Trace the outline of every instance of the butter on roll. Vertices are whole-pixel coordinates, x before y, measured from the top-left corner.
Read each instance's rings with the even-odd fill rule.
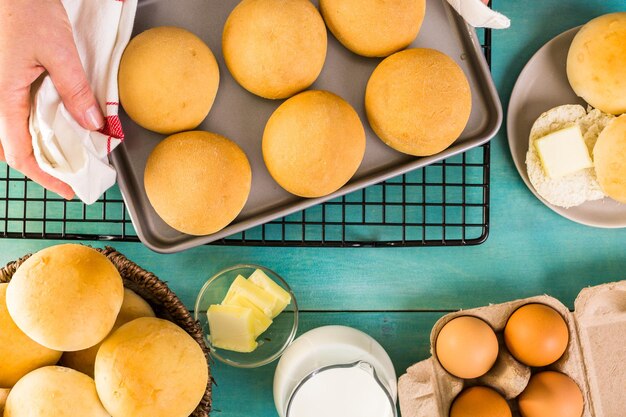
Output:
[[[551,178],[558,178],[584,169],[593,167],[593,162],[590,156],[579,125],[573,125],[549,134],[535,141],[535,146],[541,161],[544,170],[547,176]]]

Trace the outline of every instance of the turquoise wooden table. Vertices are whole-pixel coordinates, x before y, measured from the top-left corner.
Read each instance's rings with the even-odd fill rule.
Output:
[[[222,268],[241,262],[261,264],[275,270],[290,282],[303,311],[299,333],[321,325],[340,324],[352,326],[371,334],[387,349],[399,375],[411,364],[429,356],[428,336],[433,323],[448,311],[494,303],[545,293],[553,295],[571,307],[575,297],[582,287],[626,278],[626,230],[601,230],[578,225],[560,217],[541,204],[524,185],[516,172],[508,150],[505,126],[492,144],[491,233],[486,243],[476,247],[341,249],[224,247],[203,247],[174,255],[158,255],[136,243],[119,243],[114,246],[137,263],[166,280],[189,307],[193,306],[197,292],[208,277]],[[493,33],[493,75],[505,107],[517,76],[526,62],[541,45],[559,33],[604,13],[626,9],[626,0],[553,0],[522,2],[510,0],[494,0],[494,7],[512,18],[512,29]],[[275,416],[272,393],[273,364],[254,370],[239,370],[216,363],[213,368],[217,384],[214,391],[214,416],[233,417],[256,417]],[[2,240],[0,244],[0,262],[5,263],[22,255],[59,242],[18,240]]]

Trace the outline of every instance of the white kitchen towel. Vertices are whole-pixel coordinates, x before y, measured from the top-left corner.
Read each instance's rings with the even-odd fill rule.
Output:
[[[78,197],[87,204],[93,204],[116,180],[116,171],[109,165],[108,154],[125,139],[118,115],[119,102],[117,77],[120,59],[131,36],[138,0],[62,0],[71,24],[77,48],[91,86],[105,115],[106,124],[98,133],[85,130],[72,117],[63,104],[49,76],[45,77],[34,93],[29,125],[33,141],[34,155],[42,170],[70,185]]]
[[[505,16],[491,9],[480,0],[448,0],[448,2],[469,24],[475,27],[480,27],[496,29],[505,29],[510,27],[510,20]]]

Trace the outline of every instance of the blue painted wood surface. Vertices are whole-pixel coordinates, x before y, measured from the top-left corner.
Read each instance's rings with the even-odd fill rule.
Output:
[[[133,260],[166,280],[190,308],[204,280],[219,270],[236,263],[258,263],[274,269],[291,283],[302,309],[301,332],[325,324],[347,324],[366,331],[378,339],[389,352],[399,374],[412,363],[429,356],[428,335],[433,324],[445,311],[467,308],[545,293],[555,296],[571,307],[576,296],[583,287],[626,278],[626,230],[602,230],[582,226],[560,217],[544,206],[530,193],[517,174],[508,150],[504,126],[492,145],[491,232],[487,243],[477,247],[451,248],[340,249],[203,247],[174,255],[157,255],[139,244],[121,243],[114,246]],[[512,29],[493,33],[493,74],[505,108],[514,82],[526,62],[540,46],[559,33],[604,13],[626,9],[625,0],[560,0],[532,1],[494,0],[494,6],[512,18]],[[256,417],[275,416],[271,387],[275,364],[254,370],[238,370],[215,363],[214,373],[219,385],[215,388],[215,416],[234,417]],[[0,240],[0,262],[5,263],[22,255],[59,242]]]

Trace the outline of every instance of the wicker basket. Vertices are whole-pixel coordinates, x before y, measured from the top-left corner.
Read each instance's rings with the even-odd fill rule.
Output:
[[[207,363],[210,364],[209,350],[204,342],[202,331],[198,323],[193,318],[188,310],[181,301],[169,288],[166,283],[160,280],[153,274],[141,268],[110,246],[103,249],[95,249],[107,257],[118,270],[123,279],[125,287],[131,289],[146,300],[152,307],[158,317],[168,320],[176,324],[192,336],[201,347],[207,359]],[[194,412],[191,417],[208,417],[211,410],[212,400],[211,393],[213,381],[209,367],[209,382],[203,399]],[[0,283],[6,283],[10,281],[17,268],[32,255],[29,254],[15,261],[0,269]]]

